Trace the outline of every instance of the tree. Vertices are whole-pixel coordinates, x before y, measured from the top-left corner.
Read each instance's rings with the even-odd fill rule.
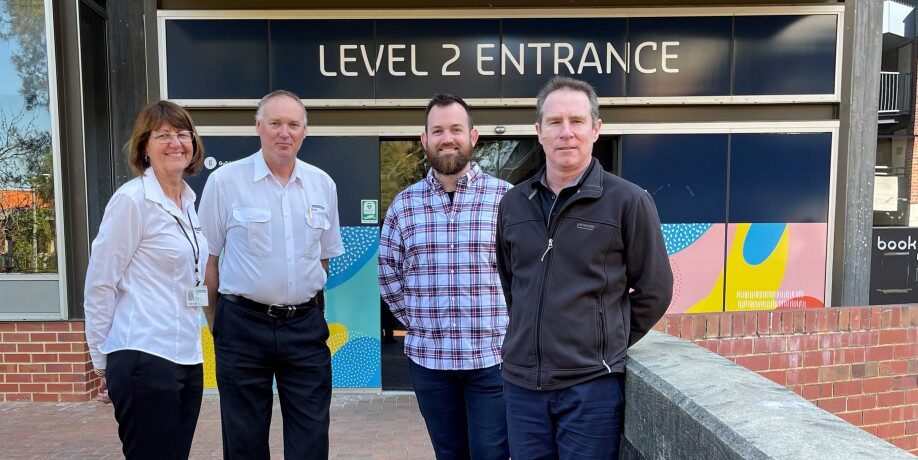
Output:
[[[19,75],[21,84],[20,91],[25,103],[26,111],[48,106],[49,98],[44,9],[44,3],[40,0],[0,0],[0,39],[16,45],[11,52],[11,61]]]
[[[13,270],[28,272],[56,272],[55,225],[55,214],[53,184],[53,162],[50,133],[39,127],[36,121],[40,115],[46,116],[49,102],[48,69],[46,49],[44,2],[40,0],[0,0],[0,45],[10,50],[10,61],[1,65],[11,65],[19,75],[22,105],[5,104],[0,107],[0,235],[5,251],[0,270],[15,265]]]
[[[427,167],[424,151],[419,141],[381,141],[380,146],[380,177],[381,191],[380,213],[384,216],[396,195],[408,186],[424,177]]]

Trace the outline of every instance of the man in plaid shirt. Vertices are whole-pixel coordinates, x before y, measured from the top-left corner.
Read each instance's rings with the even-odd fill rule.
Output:
[[[507,325],[507,312],[496,266],[495,243],[495,225],[499,202],[511,185],[483,172],[470,158],[479,133],[473,128],[469,106],[459,97],[439,93],[428,103],[421,140],[431,169],[426,178],[398,194],[389,208],[382,227],[378,271],[381,296],[388,303],[393,314],[407,329],[405,348],[414,389],[438,459],[505,459],[509,457],[500,365],[500,352]]]

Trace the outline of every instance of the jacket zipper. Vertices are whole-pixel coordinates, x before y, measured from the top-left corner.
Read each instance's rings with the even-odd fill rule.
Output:
[[[553,246],[553,239],[549,237],[547,247],[543,253],[542,258],[541,256],[541,261],[544,261],[547,254],[552,248]]]
[[[605,325],[604,314],[603,310],[602,305],[597,305],[597,311],[600,324],[599,323],[600,341],[600,355],[601,361],[609,373],[613,373],[610,367],[606,362],[604,358],[605,346]]]
[[[537,362],[536,391],[542,391],[541,382],[542,356],[541,347],[541,333],[542,315],[548,277],[550,270],[551,258],[550,256],[543,270],[542,283],[539,301],[535,339],[536,341]],[[579,194],[579,190],[566,201],[555,218],[551,220],[551,214],[558,200],[553,203],[549,211],[548,243],[545,251],[542,256],[541,261],[545,263],[545,258],[553,247],[553,237],[556,226],[561,217],[564,210],[577,200]]]

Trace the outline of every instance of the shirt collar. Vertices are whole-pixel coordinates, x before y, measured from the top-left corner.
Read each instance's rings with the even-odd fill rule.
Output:
[[[156,177],[152,167],[148,167],[144,172],[142,177],[142,181],[144,188],[144,195],[146,199],[158,203],[168,210],[171,208],[176,209],[176,204],[166,197],[159,181]],[[182,180],[182,189],[181,196],[184,207],[195,204],[196,199],[196,193]]]
[[[272,174],[265,161],[262,150],[261,149],[252,156],[253,172],[253,182],[257,182]],[[300,183],[302,183],[302,173],[299,162],[296,162],[290,179],[290,183],[300,178]]]
[[[470,162],[470,168],[464,176],[460,178],[457,184],[457,190],[468,187],[475,183],[483,174],[483,172],[476,162]],[[433,168],[430,168],[425,179],[429,185],[435,188],[442,188],[442,185],[435,177]]]
[[[582,173],[574,178],[566,185],[561,189],[564,189],[581,185],[582,182],[587,173],[590,169],[589,165]],[[535,184],[545,188],[543,189],[551,190],[547,182],[547,170],[543,170],[540,176],[539,181]]]

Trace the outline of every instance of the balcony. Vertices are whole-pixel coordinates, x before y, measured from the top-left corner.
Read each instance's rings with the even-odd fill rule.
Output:
[[[913,106],[913,87],[912,74],[896,72],[885,72],[881,72],[880,87],[879,108],[878,112],[881,117],[886,117],[903,115],[911,113]]]

